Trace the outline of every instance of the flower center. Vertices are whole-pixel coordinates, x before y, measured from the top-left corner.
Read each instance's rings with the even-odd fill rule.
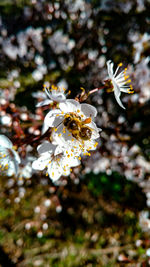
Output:
[[[105,88],[108,93],[111,92],[115,91],[114,90],[114,89],[111,79],[107,79],[109,80],[105,80],[104,83]]]

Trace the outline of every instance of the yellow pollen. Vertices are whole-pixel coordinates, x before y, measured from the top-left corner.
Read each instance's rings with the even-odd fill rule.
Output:
[[[51,161],[48,162],[51,163]]]
[[[54,176],[54,172],[52,172],[52,176]]]
[[[0,169],[2,166],[3,165],[0,165]]]
[[[61,114],[57,114],[56,117],[57,117]]]
[[[6,157],[6,154],[4,154],[3,157]]]
[[[124,63],[119,63],[118,65],[120,68],[123,64]]]
[[[57,86],[53,85],[50,87],[54,90],[58,90]]]
[[[54,128],[55,132],[59,129],[55,128]]]
[[[80,111],[78,108],[77,112],[79,113]]]
[[[72,172],[72,169],[70,167],[70,172]]]
[[[96,142],[94,145],[94,147],[97,147],[98,143]]]
[[[71,141],[73,142],[74,140],[72,137]]]
[[[74,152],[74,149],[71,149],[72,152]]]
[[[81,160],[81,157],[78,157],[79,160]]]
[[[48,173],[46,173],[46,176],[48,176]]]
[[[61,135],[61,133],[57,135],[60,137]]]
[[[68,159],[70,156],[71,155],[67,155]]]
[[[72,136],[70,135],[72,134],[68,134],[68,137]]]
[[[66,154],[68,154],[68,151],[66,151]]]

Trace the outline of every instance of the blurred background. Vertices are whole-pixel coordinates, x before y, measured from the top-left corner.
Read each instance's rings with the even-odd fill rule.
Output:
[[[91,158],[82,158],[82,166],[76,168],[69,178],[62,177],[56,187],[45,175],[33,173],[29,164],[20,171],[19,177],[1,177],[0,182],[0,266],[15,266],[19,267],[30,266],[78,267],[83,266],[91,267],[101,266],[105,267],[122,266],[150,266],[150,221],[149,217],[150,197],[150,62],[150,0],[81,0],[51,1],[41,0],[0,0],[1,13],[0,18],[0,89],[1,121],[0,132],[12,138],[13,110],[17,110],[22,127],[30,134],[39,134],[40,126],[33,127],[28,121],[40,115],[40,111],[34,107],[41,96],[43,84],[46,81],[71,90],[70,98],[74,98],[80,92],[80,87],[84,87],[88,91],[100,86],[107,77],[106,61],[110,59],[116,64],[123,62],[124,67],[128,67],[135,93],[132,95],[122,94],[122,100],[127,110],[121,109],[116,102],[114,95],[103,90],[89,98],[88,102],[96,107],[98,111],[96,122],[102,130],[97,151],[93,152]]]

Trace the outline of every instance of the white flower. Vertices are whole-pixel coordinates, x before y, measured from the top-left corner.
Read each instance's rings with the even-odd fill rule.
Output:
[[[78,102],[71,99],[59,104],[59,109],[51,110],[46,116],[44,121],[44,125],[43,132],[44,132],[50,127],[54,127],[51,138],[52,143],[59,144],[59,146],[68,146],[76,149],[80,149],[80,152],[87,153],[88,150],[95,150],[97,145],[95,141],[99,136],[99,130],[96,125],[92,120],[97,114],[96,108],[91,105],[87,104],[81,104]],[[67,123],[68,119],[70,121]]]
[[[46,98],[47,97],[44,101],[40,102],[35,106],[40,107],[44,105],[48,105],[53,103],[54,102],[62,102],[66,100],[66,96],[65,93],[66,89],[64,88],[59,87],[52,85],[51,85],[49,89],[49,86],[50,85],[44,84],[44,90],[46,94]]]
[[[69,175],[71,170],[70,167],[74,167],[80,165],[80,162],[77,155],[75,157],[75,154],[70,150],[63,150],[59,147],[54,145],[47,141],[46,140],[43,144],[39,145],[37,149],[40,156],[38,159],[33,162],[32,167],[33,169],[42,171],[43,170],[46,168],[47,168],[47,175],[51,178],[53,182],[57,181],[63,174],[63,176],[67,176]]]
[[[2,174],[10,176],[15,175],[13,174],[17,175],[18,171],[18,166],[20,162],[20,158],[17,152],[13,149],[13,145],[11,141],[5,136],[4,135],[0,135],[0,170],[2,173]]]
[[[120,106],[124,109],[126,109],[125,108],[122,103],[120,99],[121,92],[128,93],[133,93],[133,90],[132,85],[128,84],[129,83],[132,81],[127,79],[130,77],[127,75],[126,74],[126,70],[128,69],[125,69],[118,74],[117,74],[119,69],[122,65],[122,63],[119,64],[115,72],[113,71],[114,63],[109,60],[108,62],[107,60],[107,64],[108,74],[110,79],[105,81],[105,86],[109,89],[110,89],[115,92],[114,93],[116,100]]]

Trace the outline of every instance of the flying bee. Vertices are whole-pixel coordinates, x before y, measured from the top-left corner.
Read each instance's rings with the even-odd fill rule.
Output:
[[[91,118],[89,117],[82,121],[80,116],[75,113],[69,113],[71,114],[66,114],[63,123],[64,125],[67,129],[72,135],[74,137],[78,140],[81,139],[85,141],[90,139],[92,135],[92,129],[88,126],[85,124],[89,124],[91,122]]]

